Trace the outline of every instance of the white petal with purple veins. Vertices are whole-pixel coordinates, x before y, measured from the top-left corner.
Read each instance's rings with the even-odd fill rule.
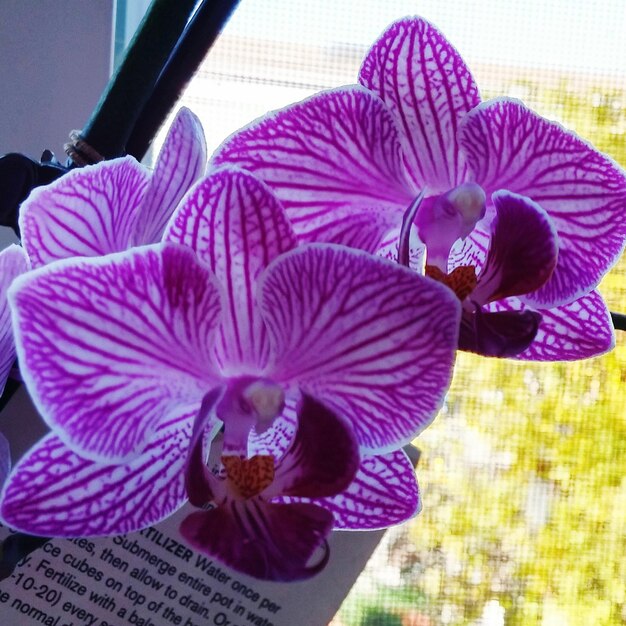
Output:
[[[267,371],[274,380],[295,384],[352,423],[361,446],[368,450],[389,451],[409,441],[433,419],[449,383],[457,341],[460,309],[458,300],[449,289],[396,264],[347,248],[321,244],[301,247],[278,259],[264,274],[261,284],[261,308],[278,359]]]
[[[217,358],[225,375],[251,374],[261,371],[268,358],[268,344],[264,325],[260,317],[255,299],[256,281],[261,273],[273,259],[296,245],[296,240],[282,207],[268,187],[247,172],[235,169],[221,169],[204,179],[185,200],[176,213],[166,231],[165,240],[189,246],[207,263],[225,289],[224,313],[217,345]]]
[[[403,212],[416,194],[407,178],[403,163],[398,132],[391,114],[377,96],[358,86],[350,86],[317,94],[309,99],[268,115],[230,137],[212,158],[215,165],[229,163],[249,170],[270,185],[283,204],[298,236],[305,241],[327,241],[365,247],[371,252],[386,232],[397,224]]]
[[[135,244],[135,227],[137,215],[149,178],[148,170],[131,157],[125,157],[74,170],[48,185],[34,189],[21,207],[19,222],[23,245],[34,267],[38,267],[56,260],[79,256],[98,256],[124,250]]]
[[[167,223],[176,207],[184,195],[203,173],[206,166],[207,154],[205,137],[200,121],[189,109],[183,107],[177,114],[169,130],[156,162],[155,168],[138,211],[136,244],[156,243],[161,237]]]
[[[17,280],[9,295],[14,314],[17,351],[24,380],[40,414],[66,444],[82,455],[95,461],[108,462],[127,460],[142,450],[159,424],[181,406],[197,404],[217,379],[211,354],[213,336],[221,311],[219,287],[211,273],[198,263],[191,250],[172,244],[161,244],[95,259],[71,259],[25,274]]]
[[[559,260],[552,277],[534,296],[536,302],[548,305],[566,303],[590,291],[621,254],[626,236],[626,175],[618,166],[571,132],[539,116],[516,100],[500,99],[481,104],[465,118],[460,130],[460,140],[475,180],[484,187],[487,193],[503,188],[529,197],[545,209],[554,223],[559,237]]]
[[[149,444],[137,457],[124,464],[104,464],[85,459],[75,454],[54,434],[48,435],[22,458],[10,476],[3,496],[1,513],[3,522],[12,528],[37,535],[63,537],[100,536],[132,532],[158,522],[172,513],[186,501],[184,486],[184,469],[194,413],[184,413],[158,427]]]
[[[421,18],[405,18],[391,25],[373,46],[364,60],[359,77],[359,82],[379,95],[395,115],[403,132],[403,145],[409,171],[417,188],[428,187],[429,192],[442,193],[465,181],[465,169],[457,142],[457,130],[461,118],[479,102],[478,90],[468,69],[458,53],[435,27]]]
[[[318,504],[331,511],[335,518],[335,529],[366,530],[379,529],[402,523],[417,514],[421,507],[418,487],[413,466],[404,452],[400,450],[389,454],[364,457],[354,480],[346,491],[334,497],[313,500]]]
[[[569,304],[549,309],[537,309],[542,317],[536,337],[529,347],[514,358],[535,361],[568,361],[594,357],[604,354],[613,348],[615,343],[614,327],[607,307],[600,294],[595,290]],[[526,306],[514,297],[488,306],[489,310],[528,310]]]

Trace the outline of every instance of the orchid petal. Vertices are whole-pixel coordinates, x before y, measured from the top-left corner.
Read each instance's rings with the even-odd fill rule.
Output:
[[[615,334],[609,311],[600,294],[595,290],[569,304],[553,308],[539,310],[541,319],[536,336],[528,348],[514,356],[518,359],[534,361],[563,361],[578,360],[598,356],[611,350],[615,344]],[[511,298],[488,306],[490,309],[497,310],[523,311],[527,308],[521,301]]]
[[[260,283],[262,312],[278,358],[270,367],[272,380],[293,383],[351,422],[361,446],[371,451],[390,451],[409,441],[433,419],[449,383],[457,340],[460,307],[457,299],[449,289],[406,268],[355,250],[324,244],[302,247],[284,255],[267,269]]]
[[[558,124],[544,119],[515,100],[500,99],[480,105],[466,117],[460,131],[460,139],[474,177],[489,192],[504,188],[532,199],[546,210],[555,225],[559,239],[559,256],[557,266],[550,280],[533,295],[533,301],[546,307],[566,303],[590,291],[615,262],[622,251],[626,237],[626,175],[618,166],[575,135]]]
[[[335,529],[366,530],[381,529],[404,522],[418,513],[421,508],[420,496],[413,466],[404,452],[400,450],[389,454],[364,457],[354,480],[345,492],[333,497],[314,500],[317,504],[332,512],[335,518]]]
[[[514,357],[526,350],[536,336],[541,319],[541,315],[533,311],[500,311],[494,312],[484,311],[479,308],[473,312],[463,311],[461,322],[458,349],[492,357]]]
[[[9,477],[3,496],[1,513],[3,524],[30,534],[61,537],[99,536],[132,532],[158,522],[178,509],[186,499],[183,476],[187,448],[191,435],[193,412],[182,412],[167,422],[160,424],[146,448],[131,461],[121,464],[103,464],[80,457],[66,446],[58,436],[50,433],[21,459]]]
[[[312,498],[331,496],[339,493],[348,487],[352,481],[359,466],[359,453],[358,446],[350,427],[331,411],[313,398],[305,394],[298,413],[298,424],[296,434],[289,449],[276,465],[274,482],[261,494],[265,499],[279,494],[286,496],[304,496]]]
[[[325,241],[365,247],[372,252],[380,239],[396,222],[416,194],[408,181],[402,160],[400,141],[394,120],[381,101],[373,94],[358,86],[350,86],[319,93],[304,101],[267,115],[229,138],[212,158],[215,165],[230,163],[247,169],[270,185],[284,206],[298,236],[303,241]],[[367,233],[360,232],[365,225]]]
[[[74,170],[46,186],[35,188],[21,207],[19,223],[23,244],[34,269],[56,260],[79,256],[98,256],[124,250],[135,244],[135,228],[137,212],[149,180],[149,172],[131,157],[125,157]]]
[[[2,394],[5,384],[15,360],[16,355],[9,307],[7,300],[7,291],[14,279],[28,269],[28,260],[23,249],[17,245],[11,245],[0,252],[0,395]]]
[[[184,195],[203,173],[206,166],[207,154],[206,143],[202,126],[198,118],[188,109],[183,107],[178,112],[169,130],[156,162],[155,168],[138,211],[137,229],[142,231],[137,234],[137,243],[152,243],[160,240],[166,225],[176,207]]]
[[[171,411],[183,405],[197,405],[217,379],[210,352],[212,336],[220,316],[220,293],[214,277],[196,261],[192,251],[177,246],[161,244],[94,259],[71,259],[22,275],[9,293],[14,312],[17,351],[23,378],[41,416],[67,445],[86,458],[102,462],[123,462],[143,449],[157,426]]]
[[[479,103],[478,90],[468,69],[459,54],[433,25],[420,18],[405,18],[391,25],[373,46],[365,58],[359,74],[359,82],[379,95],[397,118],[399,127],[403,130],[403,148],[406,155],[407,167],[417,188],[428,187],[430,193],[443,193],[465,181],[466,171],[457,143],[457,131],[461,118]]]
[[[511,296],[524,295],[525,301],[532,300],[532,294],[526,295],[542,286],[550,277],[557,263],[558,247],[558,238],[551,220],[541,207],[528,198],[506,191],[500,191],[493,194],[493,202],[497,213],[492,224],[492,234],[487,258],[478,279],[478,285],[469,298],[480,306],[491,300],[497,300]]]
[[[296,240],[282,207],[267,186],[248,173],[234,169],[222,169],[217,171],[197,185],[177,211],[165,234],[165,240],[185,245],[193,249],[201,259],[207,263],[225,289],[224,315],[217,344],[217,358],[225,375],[239,375],[242,368],[249,374],[260,371],[267,361],[269,349],[265,329],[255,302],[255,288],[258,277],[273,259],[296,245]]]
[[[328,562],[328,548],[326,538],[333,525],[332,514],[320,507],[306,503],[281,504],[265,503],[259,497],[244,501],[234,501],[210,511],[194,512],[184,519],[180,528],[181,535],[197,550],[217,559],[239,572],[261,579],[277,581],[291,581],[309,578],[321,570]],[[323,552],[320,558],[315,559],[315,554],[322,547]],[[313,557],[314,563],[308,563]]]

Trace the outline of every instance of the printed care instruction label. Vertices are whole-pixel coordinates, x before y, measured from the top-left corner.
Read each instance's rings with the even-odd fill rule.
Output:
[[[283,584],[262,582],[234,572],[213,559],[189,548],[180,537],[176,528],[183,515],[179,514],[162,524],[136,533],[110,538],[52,540],[23,559],[10,577],[0,582],[0,623],[4,626],[42,625],[47,626],[205,626],[323,626],[330,621],[382,536],[382,532],[362,533],[352,532],[334,533],[331,539],[331,560],[324,571],[309,581]],[[0,527],[0,539],[9,536],[9,530]]]

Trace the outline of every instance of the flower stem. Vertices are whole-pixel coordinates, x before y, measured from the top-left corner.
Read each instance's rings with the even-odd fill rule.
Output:
[[[626,314],[619,313],[615,312],[610,312],[611,318],[615,329],[617,330],[626,331]]]
[[[82,133],[82,137],[88,144],[105,158],[114,158],[124,154],[126,143],[146,102],[149,98],[161,72],[195,8],[198,0],[153,0],[128,48],[124,58],[108,85]]]
[[[240,0],[202,0],[173,51],[140,115],[126,146],[127,153],[141,160],[151,144],[158,130],[212,46],[223,27]]]

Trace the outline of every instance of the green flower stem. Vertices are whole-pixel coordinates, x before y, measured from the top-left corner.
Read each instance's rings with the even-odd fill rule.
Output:
[[[127,140],[145,104],[149,98],[160,74],[195,8],[198,0],[153,0],[128,48],[124,58],[105,90],[94,112],[82,132],[83,139],[105,159],[115,158],[124,154]]]

